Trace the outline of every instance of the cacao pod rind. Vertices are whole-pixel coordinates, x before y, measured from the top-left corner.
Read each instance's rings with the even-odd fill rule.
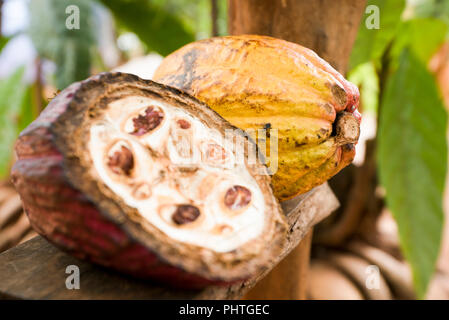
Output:
[[[278,133],[278,167],[273,177],[273,186],[275,194],[279,200],[286,200],[306,192],[330,178],[350,162],[336,163],[332,166],[321,166],[332,158],[337,160],[343,145],[354,144],[359,136],[347,141],[344,132],[336,132],[338,114],[347,112],[354,126],[359,130],[359,115],[357,109],[359,102],[359,93],[357,88],[312,51],[299,45],[271,37],[252,35],[242,35],[213,38],[192,43],[185,46],[166,57],[156,71],[154,77],[156,81],[181,89],[203,101],[234,125],[245,130],[276,129]],[[267,155],[269,148],[267,140]]]
[[[244,280],[263,268],[267,262],[279,253],[285,240],[286,224],[279,205],[271,192],[269,175],[256,175],[257,170],[268,170],[260,163],[247,167],[265,196],[266,205],[264,231],[261,237],[249,241],[231,252],[219,252],[173,239],[144,219],[135,208],[129,206],[103,182],[93,168],[93,161],[86,147],[90,132],[88,127],[106,112],[113,101],[134,95],[151,97],[185,110],[207,125],[222,131],[235,128],[201,102],[178,90],[130,75],[118,73],[105,73],[72,85],[60,93],[47,107],[36,120],[22,132],[16,144],[17,161],[12,168],[12,180],[23,201],[24,208],[34,229],[55,245],[77,257],[139,277],[147,278],[181,288],[199,288],[212,284],[229,284]],[[243,134],[239,139],[246,139]]]

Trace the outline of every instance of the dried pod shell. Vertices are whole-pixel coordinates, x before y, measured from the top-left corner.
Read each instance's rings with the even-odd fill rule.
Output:
[[[76,256],[138,277],[147,278],[179,287],[197,288],[212,284],[228,284],[245,279],[260,270],[279,253],[285,240],[286,226],[285,219],[271,190],[267,168],[259,162],[251,164],[246,161],[223,168],[210,166],[199,159],[188,174],[180,169],[188,167],[183,163],[178,164],[171,134],[172,130],[192,130],[189,135],[196,149],[209,138],[220,144],[219,137],[225,138],[225,130],[232,130],[232,138],[254,147],[252,142],[207,106],[181,91],[127,74],[117,73],[105,73],[72,85],[60,93],[33,123],[21,133],[16,145],[18,160],[12,168],[12,179],[20,195],[33,228],[57,246]],[[256,199],[241,213],[231,216],[221,209],[220,196],[225,188],[238,184],[250,189]],[[218,184],[203,185],[209,176],[217,177]],[[200,187],[208,192],[199,199]],[[180,129],[178,119],[184,119]]]

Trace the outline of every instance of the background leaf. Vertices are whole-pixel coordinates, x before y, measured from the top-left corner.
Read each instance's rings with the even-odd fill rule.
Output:
[[[17,124],[17,134],[26,128],[38,115],[38,111],[35,107],[35,102],[33,101],[32,94],[34,89],[36,85],[34,84],[26,87],[25,92],[22,92],[22,96],[20,108],[18,111]],[[44,104],[46,101],[41,102]]]
[[[211,0],[199,0],[195,1],[187,0],[151,0],[153,4],[157,5],[165,9],[164,10],[173,14],[185,24],[188,30],[193,30],[196,39],[201,39],[211,37],[212,26],[211,9]],[[217,18],[219,35],[227,35],[227,0],[217,0],[218,10],[218,20]]]
[[[410,1],[409,8],[410,14],[416,17],[430,17],[437,18],[449,23],[449,1],[445,0],[421,0],[417,1]]]
[[[0,118],[0,180],[9,175],[9,168],[11,163],[13,146],[18,133],[18,124],[20,115],[26,104],[30,105],[30,91],[22,80],[25,68],[21,67],[8,78],[0,81],[0,114],[2,115]],[[27,117],[24,117],[24,121],[28,121]]]
[[[380,16],[380,22],[379,29],[368,29],[365,24],[366,18],[370,15],[366,13],[362,18],[358,33],[357,38],[352,51],[350,61],[350,70],[360,64],[370,61],[380,59],[387,46],[393,38],[400,23],[400,18],[405,6],[405,0],[368,0],[367,5],[375,5],[379,8]]]
[[[92,18],[92,5],[91,1],[85,0],[32,0],[30,4],[31,19],[29,32],[33,42],[40,56],[51,60],[55,62],[57,67],[55,74],[56,85],[59,89],[63,89],[71,83],[87,78],[90,74],[91,62],[91,51],[95,43],[94,24]],[[79,8],[80,16],[80,29],[68,29],[66,26],[66,20],[71,15],[66,13],[66,8],[71,5],[75,5]]]
[[[149,48],[165,56],[184,45],[195,40],[194,34],[177,16],[166,10],[161,6],[157,5],[150,1],[146,0],[102,0],[101,2],[112,11],[116,18],[139,37]]]
[[[359,65],[348,74],[348,80],[352,82],[358,86],[360,91],[360,95],[362,110],[365,111],[377,112],[379,96],[379,81],[377,73],[373,62],[367,62]]]
[[[0,51],[4,48],[11,38],[11,37],[0,36]]]
[[[440,20],[432,18],[417,18],[405,22],[400,26],[394,43],[391,50],[391,57],[392,61],[399,61],[399,57],[402,51],[405,47],[409,47],[413,52],[425,65],[443,42],[448,28],[447,24]]]
[[[446,130],[447,116],[434,80],[424,64],[408,49],[401,54],[399,67],[388,81],[380,115],[378,156],[380,180],[386,191],[387,203],[398,224],[401,246],[404,254],[412,268],[415,287],[419,298],[423,298],[430,279],[433,273],[440,245],[443,221],[442,199],[446,172],[447,157]]]

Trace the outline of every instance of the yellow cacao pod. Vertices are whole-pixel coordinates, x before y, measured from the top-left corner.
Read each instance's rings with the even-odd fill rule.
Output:
[[[355,155],[354,144],[358,141],[360,119],[357,110],[359,95],[357,88],[311,50],[290,42],[265,36],[243,35],[212,38],[188,44],[165,58],[155,73],[154,80],[180,89],[189,93],[205,103],[234,125],[242,129],[277,129],[278,143],[278,168],[272,179],[273,189],[278,199],[285,200],[306,192],[329,179],[352,161]],[[271,139],[267,139],[267,148]]]

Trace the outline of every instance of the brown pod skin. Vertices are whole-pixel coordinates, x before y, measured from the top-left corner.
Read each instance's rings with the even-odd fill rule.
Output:
[[[213,284],[226,285],[244,280],[262,268],[266,262],[278,254],[285,238],[286,224],[278,203],[271,192],[269,175],[253,175],[264,195],[266,207],[263,239],[251,239],[243,245],[230,252],[219,252],[193,244],[181,242],[171,238],[141,217],[137,209],[129,206],[102,181],[98,177],[92,168],[91,155],[85,151],[89,135],[88,129],[92,121],[100,117],[110,102],[132,95],[148,97],[168,103],[184,110],[204,123],[221,130],[233,127],[203,103],[176,89],[141,79],[132,75],[117,73],[105,73],[71,85],[54,98],[40,116],[21,133],[16,145],[17,160],[12,169],[12,180],[22,199],[24,208],[34,229],[58,247],[77,257],[141,278],[150,279],[176,287],[187,288],[200,288]],[[115,157],[112,163],[124,166],[128,174],[134,167],[135,163]],[[248,171],[252,173],[255,169],[266,170],[264,166],[258,163],[252,167],[247,164]],[[190,213],[190,220],[197,218]]]

